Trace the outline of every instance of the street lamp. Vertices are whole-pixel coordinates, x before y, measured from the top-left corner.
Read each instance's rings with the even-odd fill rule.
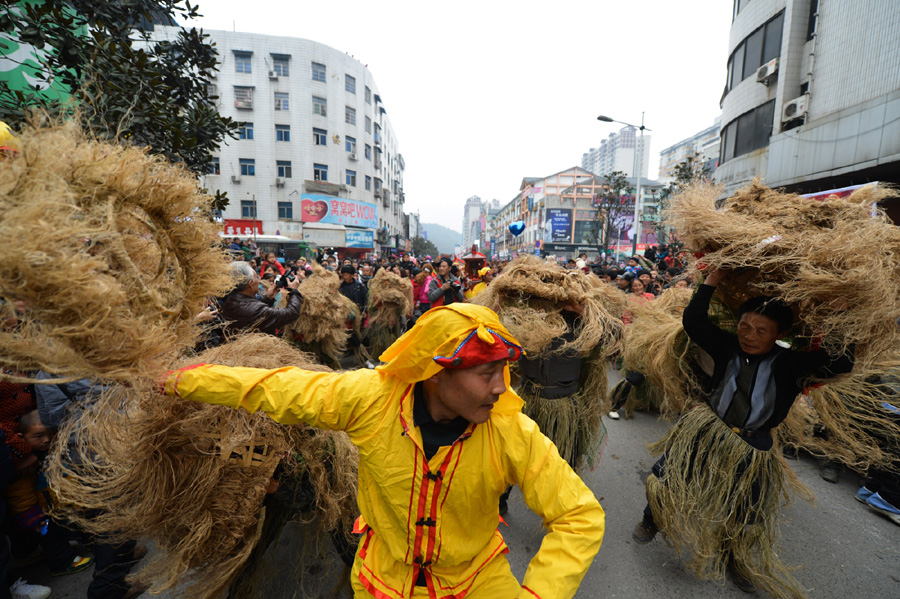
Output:
[[[616,122],[640,130],[640,161],[638,161],[638,153],[636,147],[635,154],[635,162],[636,190],[634,220],[635,233],[633,243],[632,255],[636,255],[637,251],[637,245],[641,230],[640,206],[641,202],[641,172],[643,155],[644,151],[643,140],[644,130],[652,131],[644,126],[644,111],[642,115],[641,125],[638,127],[629,123],[619,121],[603,115],[597,117],[597,120],[603,122]]]

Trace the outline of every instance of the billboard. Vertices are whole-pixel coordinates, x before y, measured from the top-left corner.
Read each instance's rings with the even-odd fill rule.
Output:
[[[572,223],[572,209],[548,208],[546,212],[550,230],[549,241],[553,243],[567,243],[571,241]]]
[[[262,223],[262,220],[238,219],[224,219],[224,232],[226,236],[250,236],[254,234],[263,235]]]
[[[346,230],[345,235],[345,247],[350,248],[361,248],[370,249],[374,247],[374,231],[364,231]]]
[[[301,194],[301,222],[317,222],[350,226],[373,229],[378,227],[377,209],[374,205],[359,201],[316,194]]]

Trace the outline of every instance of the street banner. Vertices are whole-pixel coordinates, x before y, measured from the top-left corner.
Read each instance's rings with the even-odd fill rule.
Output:
[[[254,234],[263,235],[262,221],[258,219],[254,220],[250,219],[224,219],[224,232],[226,236],[249,236]]]
[[[345,230],[345,247],[350,248],[359,248],[370,249],[374,247],[374,231],[365,231]]]

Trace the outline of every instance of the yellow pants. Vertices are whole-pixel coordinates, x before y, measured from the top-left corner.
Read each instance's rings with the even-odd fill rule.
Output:
[[[476,576],[472,586],[466,595],[466,599],[511,599],[517,596],[521,588],[520,584],[512,573],[505,554],[500,554],[494,559]],[[351,574],[351,582],[355,599],[369,599],[373,596],[363,587],[358,576],[362,561],[357,558],[354,563]],[[427,587],[415,587],[411,598],[424,598],[429,596]]]

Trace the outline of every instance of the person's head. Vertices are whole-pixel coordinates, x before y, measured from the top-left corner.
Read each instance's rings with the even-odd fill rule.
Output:
[[[746,353],[752,355],[765,355],[773,349],[776,341],[783,338],[789,331],[793,323],[793,315],[789,306],[779,299],[763,296],[757,296],[740,305],[737,332],[740,347]]]
[[[634,277],[629,273],[617,275],[616,281],[619,286],[622,290],[628,290]]]
[[[348,258],[344,258],[341,263],[343,267],[345,265],[351,265],[352,267],[352,263],[350,259]]]
[[[638,262],[636,258],[632,257],[627,259],[627,265],[631,267],[635,267],[638,266]]]
[[[231,274],[235,284],[235,291],[252,296],[256,294],[259,289],[260,279],[256,271],[249,263],[242,261],[236,261],[231,264]]]
[[[587,262],[587,253],[583,252],[580,255],[579,253],[579,258],[584,261]]]
[[[251,267],[255,269],[259,266],[258,262],[256,258],[251,258],[248,263]]]
[[[645,287],[648,285],[651,280],[651,274],[644,270],[641,270],[638,276],[638,279],[642,282]]]
[[[390,272],[399,276],[401,273],[399,264],[393,263],[390,269]]]
[[[343,282],[347,283],[351,283],[354,279],[356,274],[356,270],[351,265],[347,264],[342,266],[340,270],[340,276]]]
[[[631,281],[629,289],[630,293],[638,295],[643,294],[645,287],[643,282],[638,278],[636,278]]]
[[[679,279],[674,282],[674,287],[680,289],[684,289],[688,288],[688,283],[686,279]]]
[[[399,276],[402,278],[409,278],[410,274],[409,270],[403,267],[399,267]]]
[[[270,252],[266,255],[266,261],[274,264],[277,260],[277,259],[274,253]]]
[[[371,267],[367,264],[366,264],[362,266],[362,276],[371,276]]]
[[[658,270],[656,269],[651,269],[650,274],[651,280],[656,280],[659,274]]]
[[[573,259],[568,259],[565,264],[565,268],[568,269],[575,269],[576,267],[576,261]]]
[[[451,261],[447,258],[440,258],[437,264],[438,274],[445,278],[450,272],[451,268]]]
[[[45,452],[49,450],[50,444],[54,435],[53,431],[47,427],[41,422],[39,414],[37,410],[33,410],[23,415],[19,420],[18,435],[35,451]]]
[[[491,267],[485,266],[477,272],[479,276],[486,285],[491,282],[493,278],[493,273]]]
[[[603,277],[604,282],[615,282],[618,275],[618,272],[614,269],[609,269],[604,272]]]

